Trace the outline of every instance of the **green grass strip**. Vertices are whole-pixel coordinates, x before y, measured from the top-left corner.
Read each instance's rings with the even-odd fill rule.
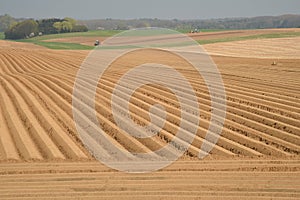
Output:
[[[0,32],[0,40],[6,39],[5,38],[4,32]]]
[[[51,42],[39,41],[26,39],[24,40],[16,40],[19,42],[23,42],[32,43],[41,46],[51,49],[62,50],[91,50],[95,47],[79,44],[75,43],[71,43],[55,42]]]

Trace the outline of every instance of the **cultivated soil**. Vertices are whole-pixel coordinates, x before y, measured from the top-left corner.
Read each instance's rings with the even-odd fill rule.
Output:
[[[0,41],[0,199],[177,199],[258,199],[300,199],[300,193],[300,40],[298,36],[293,38],[266,39],[203,45],[218,67],[223,79],[226,91],[227,109],[225,124],[217,144],[204,160],[199,160],[197,156],[206,133],[211,115],[210,95],[203,79],[191,70],[189,66],[182,63],[178,69],[190,82],[196,93],[200,106],[200,124],[196,137],[187,152],[177,161],[168,167],[153,173],[139,174],[129,174],[115,171],[96,161],[83,145],[75,128],[72,111],[72,94],[75,77],[80,66],[89,52],[85,51],[74,51],[50,50],[30,44]],[[96,107],[98,120],[110,139],[124,149],[134,152],[144,152],[156,150],[167,144],[172,139],[178,128],[180,115],[178,103],[170,91],[156,85],[147,85],[136,91],[130,101],[131,118],[138,124],[147,124],[149,120],[148,108],[155,103],[160,103],[166,107],[168,115],[164,128],[158,135],[145,140],[129,137],[116,127],[111,115],[110,99],[115,83],[129,68],[130,61],[120,59],[118,63],[104,74],[104,78],[99,82],[96,97]],[[141,56],[157,58],[171,65],[177,62],[167,53],[148,49],[139,51],[137,55],[128,55],[131,60],[138,60]],[[250,30],[241,33],[229,33],[243,35],[252,34]],[[276,30],[266,30],[261,32],[272,32]],[[214,33],[204,33],[212,37]]]

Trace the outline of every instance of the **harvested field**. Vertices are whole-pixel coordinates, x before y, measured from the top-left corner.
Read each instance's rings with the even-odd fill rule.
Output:
[[[110,197],[117,199],[121,196],[128,199],[135,197],[145,198],[194,199],[200,196],[210,199],[258,199],[300,199],[300,193],[300,78],[300,62],[299,37],[290,38],[258,40],[254,43],[245,41],[222,44],[205,45],[220,70],[226,88],[227,102],[227,113],[225,123],[221,137],[209,156],[202,161],[196,158],[209,124],[211,108],[207,88],[202,79],[198,77],[183,64],[179,69],[190,81],[201,104],[200,116],[201,122],[195,140],[184,156],[169,167],[155,173],[143,174],[126,174],[114,171],[96,162],[80,141],[74,124],[72,112],[72,94],[75,77],[80,65],[89,52],[85,51],[57,51],[40,48],[34,45],[14,43],[0,41],[0,189],[0,199],[83,198],[97,199]],[[114,142],[125,149],[135,152],[152,151],[168,143],[178,127],[179,117],[177,101],[168,90],[156,86],[148,85],[136,91],[130,102],[131,117],[139,124],[147,124],[149,120],[148,110],[149,106],[158,102],[164,104],[170,113],[166,125],[160,135],[147,140],[126,137],[115,125],[110,114],[110,98],[113,87],[116,82],[126,70],[127,62],[122,60],[119,66],[107,72],[98,87],[96,99],[97,116],[102,126]],[[160,60],[171,61],[169,56],[160,52],[150,52],[154,56],[160,56]],[[146,56],[150,53],[146,50],[139,52]],[[256,54],[262,47],[267,47],[265,51]],[[283,45],[282,52],[274,46]],[[276,57],[276,65],[271,65]]]

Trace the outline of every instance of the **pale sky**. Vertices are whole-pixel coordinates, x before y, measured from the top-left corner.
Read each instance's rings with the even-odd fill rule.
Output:
[[[76,0],[51,0],[47,1],[43,0],[0,0],[0,15],[7,14],[20,18],[20,17],[31,18],[43,18],[58,17],[60,18],[68,16],[77,19],[103,19],[107,18],[120,19],[152,18],[169,19],[204,19],[215,18],[238,17],[244,17],[263,16],[289,14],[300,14],[300,0],[84,0],[80,1]]]

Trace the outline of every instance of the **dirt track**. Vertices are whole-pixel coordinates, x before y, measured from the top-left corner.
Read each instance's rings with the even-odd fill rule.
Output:
[[[217,56],[213,57],[223,77],[227,95],[227,115],[222,135],[214,149],[204,162],[194,158],[201,145],[207,129],[210,116],[210,100],[205,83],[184,67],[180,69],[190,80],[201,103],[201,124],[197,136],[188,152],[178,162],[160,172],[142,175],[131,175],[115,172],[101,165],[95,163],[78,138],[72,118],[71,98],[74,79],[78,68],[88,52],[84,51],[54,51],[36,48],[30,45],[14,48],[7,43],[6,47],[0,48],[0,168],[0,199],[52,197],[103,197],[110,196],[116,198],[118,194],[128,198],[135,196],[152,198],[165,195],[181,198],[194,198],[200,195],[213,199],[217,197],[232,199],[266,197],[294,199],[300,198],[299,179],[300,155],[300,88],[299,71],[300,55],[297,50],[293,58],[283,56],[276,65],[271,65],[274,58],[252,58]],[[114,123],[110,122],[109,111],[100,102],[107,104],[115,81],[120,77],[122,70],[117,72],[112,71],[107,74],[98,90],[98,117],[111,133],[112,138],[126,149],[133,151],[153,150],[167,143],[168,139],[176,129],[178,118],[176,103],[170,93],[158,87],[148,86],[137,91],[131,102],[131,114],[138,123],[148,123],[147,107],[157,101],[166,105],[172,114],[164,131],[164,137],[155,137],[150,140],[139,140],[131,139],[124,141],[122,133],[115,129]],[[170,60],[167,56],[160,55],[162,59]],[[145,185],[140,184],[141,179]],[[51,190],[53,194],[49,196]]]

